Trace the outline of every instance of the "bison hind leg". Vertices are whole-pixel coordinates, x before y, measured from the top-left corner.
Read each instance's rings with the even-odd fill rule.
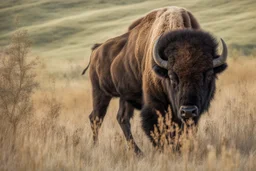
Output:
[[[101,90],[94,88],[97,86],[93,87],[93,110],[89,116],[90,121],[93,134],[93,138],[94,144],[97,144],[98,140],[98,133],[101,126],[104,118],[106,114],[109,103],[112,97],[107,95],[103,92]]]

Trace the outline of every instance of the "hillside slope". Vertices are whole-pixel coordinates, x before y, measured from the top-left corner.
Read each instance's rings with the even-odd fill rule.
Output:
[[[165,6],[181,6],[190,10],[198,19],[204,29],[213,33],[218,37],[223,37],[230,47],[241,49],[247,54],[255,47],[256,37],[255,33],[256,29],[256,0],[245,0],[241,1],[235,0],[231,1],[223,0],[212,1],[208,0],[197,0],[193,1],[179,0],[167,1],[169,0],[151,1],[133,0],[129,1],[121,0],[97,0],[95,1],[91,0],[87,1],[79,0],[64,1],[56,0],[41,0],[37,1],[31,0],[19,0],[17,1],[0,1],[0,45],[7,45],[10,34],[14,31],[15,27],[14,20],[18,18],[20,25],[18,26],[28,30],[32,38],[34,44],[33,51],[42,56],[55,59],[80,60],[88,57],[90,52],[90,46],[95,43],[104,41],[111,37],[119,35],[126,31],[130,23],[137,18],[154,9]]]

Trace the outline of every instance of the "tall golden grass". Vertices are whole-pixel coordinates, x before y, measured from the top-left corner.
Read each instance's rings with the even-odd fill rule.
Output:
[[[182,148],[180,152],[174,152],[166,148],[161,152],[153,148],[151,144],[141,130],[139,112],[137,111],[132,122],[132,132],[137,143],[144,153],[144,157],[138,157],[128,150],[123,134],[116,120],[118,105],[117,101],[113,100],[110,105],[107,115],[100,130],[99,137],[100,142],[97,146],[93,146],[92,139],[92,132],[90,126],[88,117],[91,111],[91,87],[87,77],[83,79],[78,78],[66,77],[59,79],[53,75],[49,75],[43,65],[39,65],[36,71],[38,74],[37,80],[40,84],[40,88],[36,90],[32,96],[32,101],[34,108],[34,113],[19,122],[15,135],[15,142],[11,124],[6,121],[4,117],[0,117],[0,170],[113,170],[231,170],[255,170],[256,166],[256,66],[256,58],[252,56],[237,56],[233,55],[228,61],[229,67],[225,73],[220,75],[217,84],[217,91],[209,111],[205,113],[200,121],[197,133],[193,137],[184,139]]]

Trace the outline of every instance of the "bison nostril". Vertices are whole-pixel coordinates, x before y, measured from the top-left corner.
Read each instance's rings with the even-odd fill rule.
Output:
[[[183,118],[190,118],[197,117],[198,115],[198,110],[197,106],[181,106],[180,109],[180,116]]]
[[[197,109],[195,107],[195,109],[190,112],[194,115],[197,115]]]
[[[185,111],[181,110],[183,111],[180,112],[182,117],[185,117],[186,114]]]

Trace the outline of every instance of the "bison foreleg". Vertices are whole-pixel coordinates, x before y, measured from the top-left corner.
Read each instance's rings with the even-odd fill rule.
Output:
[[[118,114],[117,115],[117,119],[128,143],[128,147],[133,149],[137,154],[141,154],[141,151],[135,142],[132,135],[131,129],[130,120],[133,115],[134,109],[129,103],[124,100],[123,100],[120,98]]]
[[[149,106],[144,106],[141,112],[142,122],[142,127],[144,131],[150,140],[153,144],[155,146],[157,146],[157,144],[152,135],[152,134],[154,131],[154,126],[157,125],[158,121],[158,117],[155,109]]]

